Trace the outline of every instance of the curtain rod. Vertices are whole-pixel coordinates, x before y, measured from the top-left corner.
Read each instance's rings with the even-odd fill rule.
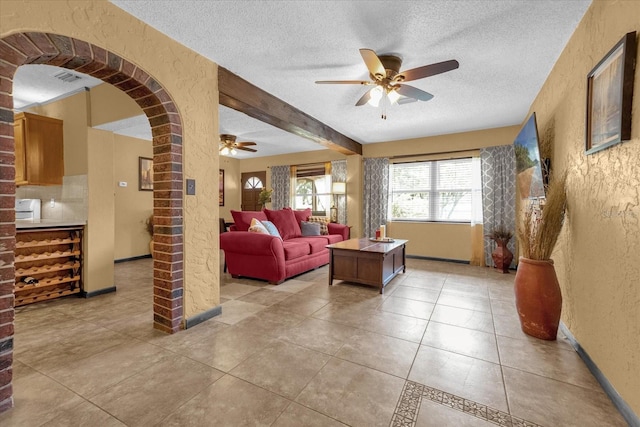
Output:
[[[402,155],[387,157],[391,160],[395,159],[412,158],[427,156],[447,154],[452,154],[468,152],[478,151],[481,149],[466,149],[462,150],[446,151],[418,154]]]
[[[305,163],[299,163],[288,165],[275,165],[267,166],[267,168],[271,168],[273,166],[300,166],[319,165],[323,165],[327,163],[331,163],[335,161],[340,161],[346,159],[338,159],[334,160],[324,161]]]

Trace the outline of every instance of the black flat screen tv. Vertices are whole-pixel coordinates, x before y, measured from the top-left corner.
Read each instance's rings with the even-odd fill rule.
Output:
[[[543,182],[543,165],[539,150],[539,139],[537,129],[536,116],[534,111],[528,119],[522,128],[514,141],[514,145],[516,161],[516,181],[521,198],[526,199],[545,198],[545,188]]]

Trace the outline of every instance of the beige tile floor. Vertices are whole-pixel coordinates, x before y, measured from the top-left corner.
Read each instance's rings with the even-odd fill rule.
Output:
[[[395,278],[382,296],[374,288],[344,283],[328,287],[326,266],[275,286],[252,280],[235,280],[224,274],[221,288],[222,315],[173,336],[152,330],[152,261],[147,259],[116,264],[116,293],[88,299],[67,298],[16,309],[14,376],[15,407],[0,416],[1,426],[227,426],[491,426],[621,426],[626,424],[564,336],[551,343],[530,338],[520,331],[512,293],[513,274],[503,275],[492,269],[449,263],[410,259],[406,273]]]

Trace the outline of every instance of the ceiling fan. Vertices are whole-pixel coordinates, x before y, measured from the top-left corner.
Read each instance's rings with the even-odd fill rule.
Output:
[[[390,104],[397,103],[401,96],[421,101],[427,101],[433,98],[432,94],[404,83],[451,71],[459,67],[458,61],[452,60],[436,63],[400,72],[402,59],[395,55],[377,55],[372,49],[360,49],[361,55],[369,71],[371,79],[370,81],[360,80],[316,81],[317,84],[349,84],[374,85],[375,87],[369,90],[355,103],[356,107],[367,103],[377,107],[383,97],[388,98]]]
[[[233,155],[237,154],[237,150],[241,150],[253,152],[257,152],[257,150],[252,148],[248,148],[248,146],[252,146],[257,144],[254,142],[236,142],[236,136],[228,134],[220,134],[220,143],[219,152],[223,155]]]

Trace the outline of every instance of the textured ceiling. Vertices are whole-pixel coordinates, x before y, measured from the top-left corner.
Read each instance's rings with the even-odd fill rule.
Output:
[[[521,124],[533,100],[591,1],[586,0],[369,1],[199,1],[109,0],[114,4],[174,39],[351,138],[364,144]],[[450,59],[459,60],[460,69],[416,81],[410,84],[435,95],[431,101],[408,103],[387,108],[387,120],[380,120],[380,110],[370,106],[354,107],[355,103],[368,88],[356,85],[316,85],[315,80],[368,79],[368,73],[359,53],[360,48],[371,48],[379,54],[394,53],[404,58],[401,71]],[[257,141],[259,152],[251,156],[278,154],[283,150],[300,151],[298,147],[323,148],[309,141],[298,139],[232,110],[220,108],[220,132],[238,135],[239,139]],[[272,145],[280,147],[278,153],[270,151]]]

